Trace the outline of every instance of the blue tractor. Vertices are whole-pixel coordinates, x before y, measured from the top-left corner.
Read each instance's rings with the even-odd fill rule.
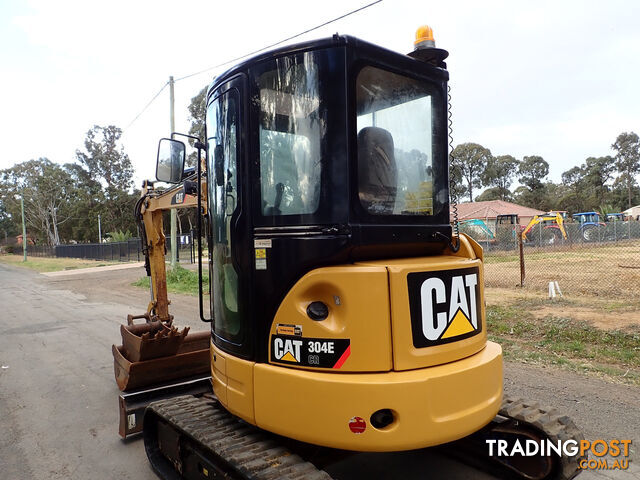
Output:
[[[575,221],[580,224],[579,231],[582,238],[585,242],[591,242],[603,240],[604,234],[605,223],[601,221],[599,213],[594,211],[589,212],[584,212],[573,214],[572,216]]]

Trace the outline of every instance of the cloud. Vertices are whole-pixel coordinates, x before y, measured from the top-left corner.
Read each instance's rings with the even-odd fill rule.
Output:
[[[416,26],[424,22],[433,25],[438,46],[448,49],[454,114],[455,143],[480,142],[497,154],[527,155],[540,153],[551,165],[552,177],[558,178],[563,171],[583,161],[587,156],[608,154],[610,145],[620,131],[640,130],[640,101],[636,84],[640,74],[640,32],[637,28],[640,4],[619,1],[515,2],[420,2],[388,0],[361,13],[307,35],[299,40],[329,36],[337,31],[351,34],[400,52],[410,51]],[[61,163],[74,160],[75,149],[82,147],[84,135],[94,124],[126,126],[171,76],[183,76],[266,45],[364,4],[361,0],[336,0],[314,3],[285,0],[277,3],[246,1],[222,10],[219,3],[203,0],[182,2],[114,0],[105,4],[75,0],[31,0],[0,15],[0,40],[9,47],[0,52],[0,74],[3,78],[1,130],[8,140],[0,168],[43,155]],[[125,148],[134,162],[138,180],[152,175],[158,138],[169,134],[168,93],[166,89],[123,137]],[[176,129],[188,131],[187,106],[191,97],[210,81],[215,71],[176,83]]]

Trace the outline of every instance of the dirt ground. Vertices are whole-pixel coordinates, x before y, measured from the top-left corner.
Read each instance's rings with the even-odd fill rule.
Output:
[[[118,327],[125,319],[126,313],[143,312],[150,296],[145,289],[130,287],[131,283],[144,274],[142,268],[87,273],[50,277],[0,264],[0,302],[3,306],[0,324],[3,334],[0,338],[0,430],[0,469],[3,478],[29,479],[101,479],[122,478],[152,480],[155,476],[147,464],[141,439],[124,442],[117,436],[117,388],[114,381],[110,345],[119,341]],[[532,399],[554,406],[571,416],[588,438],[630,438],[637,444],[640,440],[640,387],[615,384],[557,369],[506,362],[505,367],[505,393],[511,396]],[[347,462],[335,465],[332,472],[338,479],[373,478],[425,478],[425,458],[429,465],[429,478],[466,479],[492,478],[429,452],[418,451],[393,454],[362,454]],[[206,330],[209,326],[199,322],[197,301],[193,296],[171,295],[176,325],[190,325],[195,330]],[[579,479],[601,478],[640,479],[640,471],[632,463],[632,471],[601,474],[586,472]],[[494,292],[499,298],[505,293]]]
[[[636,297],[627,299],[612,300],[606,297],[579,294],[575,295],[569,294],[555,301],[549,299],[547,294],[536,290],[514,288],[485,288],[485,294],[487,305],[512,305],[524,301],[527,305],[534,304],[536,307],[525,307],[527,312],[531,314],[536,318],[544,318],[550,316],[568,318],[579,321],[584,321],[599,329],[608,330],[627,330],[640,327],[640,298]]]
[[[65,276],[54,276],[48,277],[48,281],[59,288],[63,288],[82,294],[87,302],[104,302],[115,303],[128,307],[128,313],[144,313],[151,296],[147,289],[130,285],[145,275],[145,271],[142,265],[136,267],[117,270],[103,269],[99,272],[85,272],[81,271],[65,272]],[[178,326],[190,326],[193,331],[208,330],[208,325],[199,320],[199,311],[197,297],[177,294],[169,294],[171,313],[175,316],[174,324]],[[187,264],[184,268],[195,268]],[[126,323],[126,317],[120,320]]]

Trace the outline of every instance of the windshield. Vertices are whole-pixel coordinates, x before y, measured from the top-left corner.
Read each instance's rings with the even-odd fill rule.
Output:
[[[368,213],[376,215],[433,215],[440,209],[434,198],[434,149],[435,87],[423,80],[418,80],[367,65],[359,72],[356,82],[357,109],[358,175],[358,192],[361,205]]]

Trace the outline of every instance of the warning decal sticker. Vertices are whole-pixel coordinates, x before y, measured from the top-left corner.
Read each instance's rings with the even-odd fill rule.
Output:
[[[276,335],[302,336],[302,325],[282,324],[276,324]]]
[[[418,348],[447,343],[470,337],[480,332],[482,327],[481,320],[479,276],[478,267],[445,271],[409,273],[407,277],[413,341],[414,347]]]
[[[302,366],[323,368],[340,369],[351,354],[350,344],[350,339],[334,339],[304,338],[294,335],[271,335],[271,361],[285,364]]]

